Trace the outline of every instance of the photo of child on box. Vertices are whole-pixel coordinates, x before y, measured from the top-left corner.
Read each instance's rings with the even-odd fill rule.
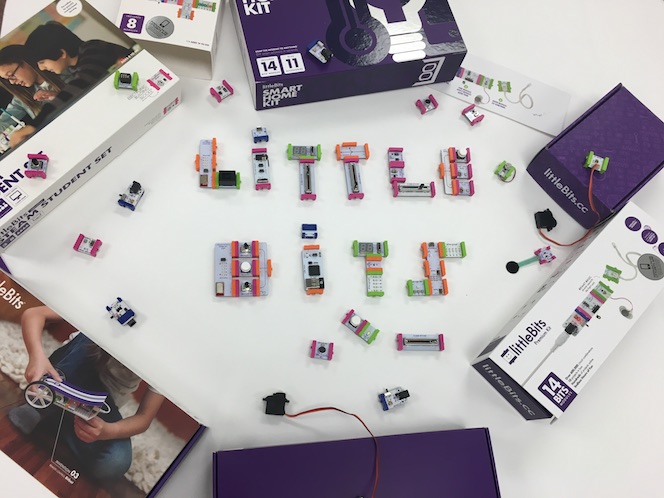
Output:
[[[202,431],[202,427],[129,369],[60,317],[56,312],[40,303],[4,274],[0,285],[10,299],[0,300],[0,380],[0,397],[3,401],[0,416],[3,437],[0,441],[0,449],[59,496],[105,496],[142,497],[153,493],[175,459],[182,458],[186,450]]]
[[[83,3],[81,12],[74,16],[63,16],[54,3],[31,18],[0,40],[0,154],[4,155],[54,119],[139,51],[140,47],[115,29],[93,9]]]

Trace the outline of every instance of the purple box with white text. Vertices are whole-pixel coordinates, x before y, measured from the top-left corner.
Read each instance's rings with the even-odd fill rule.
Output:
[[[664,123],[622,85],[618,85],[544,147],[529,164],[527,171],[554,201],[585,228],[589,228],[620,210],[628,200],[659,172],[664,165]],[[592,151],[600,164],[608,158],[605,173],[598,169],[593,172],[592,194],[592,206],[589,200],[591,169],[585,166],[587,156]],[[593,213],[593,204],[599,215]]]
[[[255,107],[260,110],[448,81],[453,79],[466,53],[466,47],[447,0],[421,0],[406,2],[399,0],[313,0],[302,2],[297,0],[232,0],[233,14]]]

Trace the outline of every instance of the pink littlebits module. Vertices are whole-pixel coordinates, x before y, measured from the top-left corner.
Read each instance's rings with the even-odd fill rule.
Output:
[[[484,114],[480,113],[474,104],[472,104],[464,109],[461,113],[469,122],[471,126],[476,125],[484,119]]]
[[[221,85],[215,86],[210,88],[210,93],[219,103],[226,98],[234,94],[234,91],[230,84],[225,80],[222,81]]]
[[[24,163],[25,171],[24,173],[26,177],[31,178],[37,177],[46,178],[46,172],[49,160],[48,156],[40,151],[38,154],[27,154],[28,161]]]
[[[310,347],[310,357],[316,359],[331,360],[333,356],[334,343],[329,343],[313,340]]]
[[[73,247],[76,251],[96,257],[98,251],[102,243],[100,240],[87,237],[80,233]]]

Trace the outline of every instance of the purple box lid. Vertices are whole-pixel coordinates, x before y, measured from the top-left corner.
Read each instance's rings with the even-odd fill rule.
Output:
[[[250,58],[256,81],[271,81],[270,76],[263,77],[255,59],[274,57],[295,51],[305,55],[304,62],[307,76],[315,76],[373,66],[396,65],[394,57],[401,58],[405,61],[458,53],[465,54],[466,48],[447,0],[427,0],[419,11],[415,10],[416,3],[397,0],[383,0],[368,2],[363,0],[311,0],[304,2],[300,0],[281,0],[277,2],[264,2],[270,6],[266,9],[259,1],[235,0],[242,27],[242,32]],[[275,68],[285,63],[280,79],[298,78],[302,75],[295,60],[271,62],[265,59],[263,73],[269,74],[271,63]],[[334,54],[331,60],[325,64],[320,63],[307,53],[307,45],[319,39]],[[398,50],[393,45],[399,45],[397,33],[402,37],[410,36],[413,41],[409,44],[401,44]],[[412,46],[411,53],[405,49]],[[400,54],[393,57],[395,50]]]
[[[370,497],[374,481],[375,452],[372,438],[216,452],[213,458],[214,498],[257,498],[274,497],[303,498],[343,498]],[[444,496],[459,498],[499,498],[500,494],[488,428],[477,428],[379,437],[379,482],[376,495],[382,498],[437,498]]]
[[[602,218],[618,210],[664,166],[664,122],[653,113],[622,85],[618,85],[550,142],[529,165],[528,171],[554,199],[560,200],[560,188],[554,180],[559,178],[571,187],[580,201],[587,204],[587,193],[589,181],[589,170],[583,167],[586,156],[591,150],[597,156],[609,158],[608,170],[603,174],[595,173],[593,181],[593,198]],[[584,226],[589,227],[595,223],[597,217],[591,211],[583,215],[570,203],[563,199],[559,204]],[[540,174],[546,167],[549,181]]]

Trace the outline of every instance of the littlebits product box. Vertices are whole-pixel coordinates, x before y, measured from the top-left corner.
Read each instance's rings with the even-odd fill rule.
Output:
[[[584,241],[521,308],[473,363],[473,367],[527,420],[560,417],[572,404],[602,364],[664,287],[664,224],[653,219],[630,201],[594,238]]]
[[[20,57],[20,48],[42,34],[55,37],[55,33],[66,30],[80,38],[79,61],[85,61],[84,68],[68,68],[60,73],[41,71],[27,61],[20,63],[15,75],[27,83],[17,92],[12,84],[0,85],[0,124],[0,252],[2,252],[49,212],[73,193],[178,105],[181,98],[181,87],[179,79],[149,53],[143,50],[88,4],[82,1],[60,0],[49,4],[42,10],[25,8],[26,20],[0,40],[0,49]],[[33,97],[48,89],[50,99],[36,104]],[[77,69],[85,71],[83,79],[76,73]]]
[[[586,229],[598,223],[598,215],[593,212],[589,200],[590,171],[593,165],[597,163],[598,169],[593,173],[592,194],[594,205],[601,221],[618,210],[664,167],[664,123],[622,85],[618,85],[544,147],[529,164],[527,171],[555,202]]]
[[[204,79],[210,79],[213,74],[219,35],[219,29],[225,0],[121,0],[117,24],[128,36],[137,41],[178,74],[182,76]]]
[[[453,79],[466,53],[466,47],[447,0],[423,0],[407,2],[369,2],[362,0],[231,0],[234,18],[255,107],[260,110],[448,81]]]

